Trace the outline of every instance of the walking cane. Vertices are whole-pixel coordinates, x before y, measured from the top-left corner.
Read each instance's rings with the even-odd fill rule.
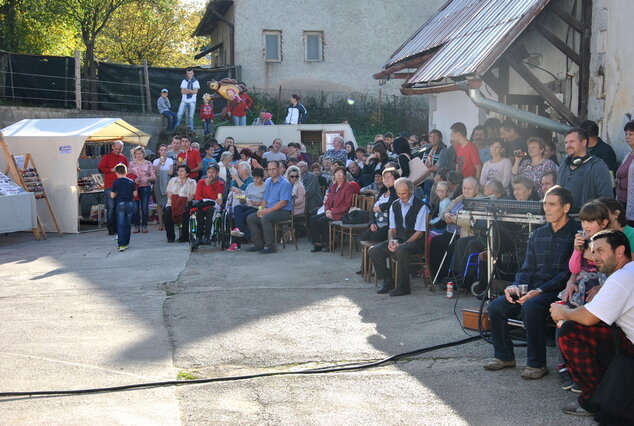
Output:
[[[432,286],[436,284],[436,281],[444,263],[447,257],[448,250],[455,238],[458,228],[455,229],[453,233],[447,248],[443,257],[440,264],[436,274],[432,282]]]

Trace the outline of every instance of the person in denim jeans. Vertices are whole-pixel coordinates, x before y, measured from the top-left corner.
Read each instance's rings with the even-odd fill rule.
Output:
[[[200,84],[194,77],[194,72],[192,68],[186,68],[186,78],[182,81],[180,86],[182,95],[182,98],[178,108],[176,126],[177,128],[181,123],[186,108],[188,112],[188,120],[190,129],[194,129],[194,117],[196,106],[196,101],[197,93],[200,88]]]
[[[121,252],[127,249],[129,245],[131,229],[131,222],[135,203],[132,199],[137,196],[136,186],[132,180],[126,177],[127,171],[127,166],[120,164],[115,167],[115,171],[117,178],[113,183],[111,189],[110,198],[116,202],[118,250]]]
[[[151,191],[151,183],[156,180],[156,172],[151,162],[145,160],[145,149],[140,146],[133,149],[132,154],[133,159],[129,164],[127,172],[135,176],[134,181],[138,188],[139,200],[135,201],[132,222],[135,227],[134,233],[142,232],[147,234],[148,208]],[[141,209],[141,215],[138,214]]]
[[[160,114],[164,115],[168,121],[167,127],[167,131],[170,131],[174,129],[177,117],[175,113],[171,111],[171,104],[168,95],[168,90],[164,88],[161,90],[161,94],[157,101],[157,108]]]

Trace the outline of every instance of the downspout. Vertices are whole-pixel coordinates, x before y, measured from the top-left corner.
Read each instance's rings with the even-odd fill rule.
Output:
[[[456,84],[460,89],[464,90],[471,100],[477,107],[490,111],[496,112],[505,116],[511,117],[524,122],[532,124],[538,127],[553,131],[559,133],[564,134],[573,127],[572,126],[529,112],[514,107],[506,104],[494,101],[485,97],[480,90],[469,87],[468,82],[464,81]]]

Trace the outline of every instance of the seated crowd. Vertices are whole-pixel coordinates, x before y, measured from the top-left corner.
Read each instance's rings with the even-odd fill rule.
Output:
[[[451,126],[449,143],[444,144],[442,131],[434,129],[422,138],[388,133],[378,136],[364,148],[335,136],[331,148],[314,160],[301,142],[285,144],[278,138],[268,147],[236,149],[232,138],[227,138],[222,146],[210,137],[198,155],[180,149],[180,140],[159,150],[174,168],[164,190],[164,223],[168,242],[175,241],[174,223],[190,201],[197,200],[198,241],[208,242],[211,219],[221,207],[230,211],[232,220],[230,252],[250,241],[248,251],[268,254],[276,252],[276,224],[298,218],[297,236],[309,236],[313,253],[330,251],[329,225],[348,214],[359,194],[373,199],[368,206],[369,222],[358,238],[369,245],[368,255],[379,282],[377,293],[398,296],[411,294],[410,277],[415,271],[410,264],[411,257],[427,255],[430,276],[436,283],[447,279],[466,289],[475,277],[467,264],[474,254],[484,266],[486,239],[469,220],[462,220],[459,214],[466,198],[484,198],[542,202],[545,224],[536,228],[529,238],[525,256],[511,286],[489,304],[494,357],[483,365],[489,371],[516,366],[508,318],[521,318],[526,332],[528,361],[520,377],[533,381],[547,375],[545,322],[567,320],[556,332],[561,354],[558,372],[564,388],[580,392],[580,399],[563,410],[572,415],[590,415],[597,410],[590,399],[613,353],[599,348],[612,342],[609,325],[616,323],[621,350],[634,354],[634,264],[630,263],[634,241],[634,230],[627,221],[634,219],[634,201],[628,204],[628,194],[634,194],[634,180],[628,180],[632,154],[618,169],[612,148],[599,139],[596,123],[588,121],[566,133],[564,140],[565,157],[560,158],[554,143],[535,136],[524,139],[514,122],[491,119],[473,129],[469,139],[465,124],[458,122]],[[422,180],[410,166],[418,156],[428,171]],[[187,220],[183,220],[179,241],[188,241]],[[634,121],[624,128],[634,147]],[[197,183],[194,177],[198,172],[202,177]],[[619,177],[616,189],[613,177]]]

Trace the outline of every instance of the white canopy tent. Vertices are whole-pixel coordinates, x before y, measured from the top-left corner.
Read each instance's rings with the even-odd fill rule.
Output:
[[[118,118],[82,118],[78,119],[24,119],[1,130],[11,154],[18,155],[32,154],[45,189],[61,227],[62,232],[75,233],[79,232],[78,221],[78,161],[85,143],[101,143],[118,140],[132,144],[146,146],[151,136]],[[38,203],[38,213],[47,231],[56,229],[45,205]],[[0,158],[2,169],[6,168],[6,158]]]

